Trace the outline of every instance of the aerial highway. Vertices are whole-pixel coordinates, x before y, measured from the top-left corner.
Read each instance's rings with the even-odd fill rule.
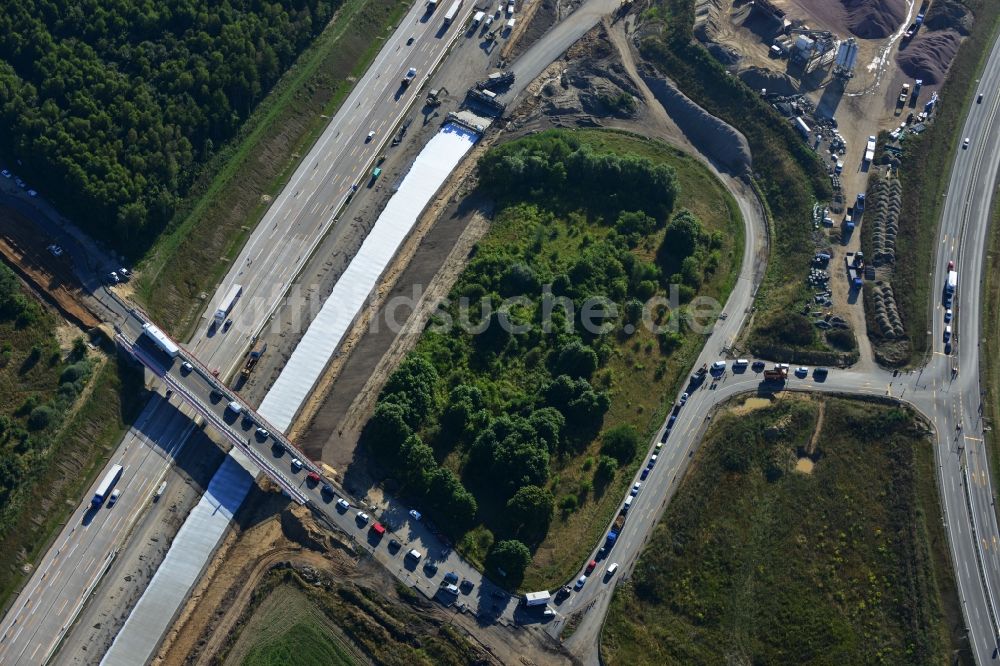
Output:
[[[409,105],[420,95],[422,83],[444,56],[451,41],[458,36],[473,5],[467,3],[451,26],[444,28],[442,10],[427,15],[422,1],[411,8],[269,209],[213,297],[207,303],[206,317],[187,347],[198,359],[225,378],[238,362],[250,340],[266,322],[317,243],[329,231],[355,183],[365,188],[371,166]],[[74,513],[0,624],[0,664],[35,664],[47,660],[138,514],[151,485],[163,477],[172,461],[169,452],[182,445],[193,413],[182,415],[169,402],[154,397],[108,462],[126,465],[119,511],[104,512],[86,525]],[[226,333],[206,327],[217,304],[232,284],[241,284],[244,290],[232,313],[233,325]],[[83,267],[101,263],[88,260],[83,245],[74,245],[72,256]],[[124,322],[129,315],[107,295],[100,300]],[[60,571],[73,571],[73,583],[51,578],[56,561]],[[417,78],[406,88],[400,84],[409,67],[417,68]],[[97,284],[91,274],[84,284]]]
[[[440,12],[424,21],[423,4],[416,5],[407,16],[262,220],[209,304],[206,317],[187,349],[205,365],[193,373],[181,373],[178,361],[162,363],[163,386],[176,394],[170,401],[156,395],[111,459],[126,466],[118,508],[96,511],[88,520],[84,506],[71,518],[0,625],[0,663],[41,663],[51,654],[142,504],[165,473],[197,414],[247,444],[270,470],[330,523],[351,535],[396,577],[435,595],[444,572],[453,571],[473,584],[468,592],[441,601],[468,606],[480,615],[545,626],[555,636],[569,613],[589,608],[567,646],[585,662],[597,663],[597,639],[615,583],[628,575],[671,496],[720,401],[760,390],[761,377],[751,369],[737,373],[730,368],[691,394],[631,510],[623,535],[603,563],[618,562],[622,569],[609,581],[594,575],[558,607],[554,620],[524,609],[441,543],[425,523],[399,506],[372,508],[365,506],[338,507],[338,495],[306,481],[306,471],[291,467],[292,453],[227,413],[227,400],[212,396],[219,389],[209,369],[229,375],[250,341],[265,324],[317,242],[327,232],[355,183],[364,187],[373,160],[420,87],[420,82],[441,58],[457,28],[442,30]],[[990,157],[999,153],[1000,55],[995,47],[982,75],[983,104],[972,104],[963,134],[973,139],[968,150],[957,150],[941,227],[934,280],[934,352],[922,370],[900,376],[886,371],[831,371],[826,380],[789,378],[787,389],[877,397],[913,404],[935,426],[943,508],[971,645],[980,664],[993,660],[998,630],[994,592],[1000,584],[996,518],[979,413],[979,279],[997,164]],[[738,197],[747,229],[741,277],[696,365],[721,359],[740,333],[758,286],[766,231],[759,213]],[[949,355],[944,352],[939,286],[943,284],[948,260],[960,270],[954,346]],[[591,14],[583,13],[575,24],[530,50],[518,80],[561,55],[567,34],[590,28]],[[207,327],[216,304],[233,283],[244,287],[231,315],[234,325],[225,332]],[[107,297],[130,343],[139,337],[127,307]],[[417,82],[404,90],[398,83],[409,66],[418,68]],[[381,537],[371,530],[375,510],[390,530]],[[404,558],[410,547],[422,551],[419,565]],[[592,0],[576,11],[590,10],[607,0]],[[366,522],[358,517],[359,510],[374,514]]]

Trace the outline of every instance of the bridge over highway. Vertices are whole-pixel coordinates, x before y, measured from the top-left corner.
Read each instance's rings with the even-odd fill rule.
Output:
[[[314,472],[322,478],[322,472],[278,429],[205,367],[196,357],[185,350],[151,322],[139,308],[122,302],[129,315],[124,322],[115,325],[115,340],[122,348],[164,382],[168,390],[185,402],[233,446],[239,448],[291,498],[302,505],[309,501],[308,493],[312,485],[320,494],[325,482],[309,484],[308,475]],[[302,463],[301,471],[278,465],[285,458],[272,455],[275,450],[282,450]],[[239,413],[230,405],[239,405]]]

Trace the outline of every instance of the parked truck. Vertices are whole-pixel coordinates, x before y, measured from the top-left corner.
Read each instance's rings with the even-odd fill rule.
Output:
[[[867,142],[864,157],[864,161],[869,164],[874,158],[877,139],[875,135],[869,135]]]
[[[788,369],[785,364],[779,364],[772,369],[764,370],[764,382],[770,382],[782,383],[786,382]]]
[[[548,604],[551,597],[550,593],[547,591],[540,591],[538,592],[530,592],[524,594],[523,601],[524,606],[529,607],[534,607]]]
[[[263,354],[267,349],[267,342],[259,339],[247,356],[247,359],[243,368],[241,371],[241,375],[244,379],[248,378],[251,373]]]

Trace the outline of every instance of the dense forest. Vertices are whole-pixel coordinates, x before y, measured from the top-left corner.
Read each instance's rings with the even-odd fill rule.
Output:
[[[666,294],[670,283],[681,283],[683,303],[718,268],[722,234],[708,232],[690,210],[673,210],[679,189],[674,169],[644,156],[597,149],[570,133],[546,132],[492,149],[479,163],[481,188],[499,200],[500,210],[490,235],[481,242],[431,329],[388,381],[361,439],[383,470],[449,535],[460,540],[469,529],[495,536],[485,558],[485,566],[515,588],[536,549],[545,538],[557,508],[563,518],[575,511],[581,496],[600,495],[620,470],[629,467],[638,452],[647,417],[641,415],[635,424],[605,422],[617,386],[609,366],[625,346],[640,345],[638,329],[647,299]],[[662,365],[684,337],[683,328],[641,338],[643,346],[658,346]],[[590,456],[581,483],[557,499],[559,476],[567,476],[565,465]],[[599,331],[580,324],[587,302],[602,302],[608,327]],[[546,288],[573,312],[556,305],[546,319]],[[463,298],[472,303],[471,315],[459,309]],[[518,333],[504,322],[529,329]]]
[[[339,0],[162,0],[23,0],[6,4],[0,15],[0,125],[0,157],[21,162],[14,170],[97,236],[112,241],[120,250],[134,252],[147,246],[167,221],[198,169],[215,147],[229,139],[290,64],[330,19]]]

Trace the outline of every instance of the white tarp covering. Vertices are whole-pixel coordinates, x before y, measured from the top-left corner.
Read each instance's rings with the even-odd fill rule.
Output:
[[[456,124],[448,124],[432,138],[418,156],[396,193],[390,200],[356,255],[340,278],[257,411],[275,426],[286,432],[299,409],[332,357],[351,324],[362,308],[383,272],[415,224],[422,210],[478,138],[478,134]]]
[[[188,516],[175,538],[166,556],[101,662],[111,666],[131,666],[148,663],[183,601],[223,536],[233,516],[249,491],[253,478],[247,469],[259,471],[253,463],[234,448],[213,477],[205,494]]]
[[[413,227],[423,208],[479,137],[476,133],[454,124],[447,124],[424,148],[327,300],[309,328],[258,411],[274,425],[286,430],[389,262]],[[129,666],[146,663],[152,656],[184,600],[220,541],[233,515],[242,503],[259,468],[237,449],[233,449],[213,478],[206,493],[184,522],[162,563],[100,664],[112,666]]]

